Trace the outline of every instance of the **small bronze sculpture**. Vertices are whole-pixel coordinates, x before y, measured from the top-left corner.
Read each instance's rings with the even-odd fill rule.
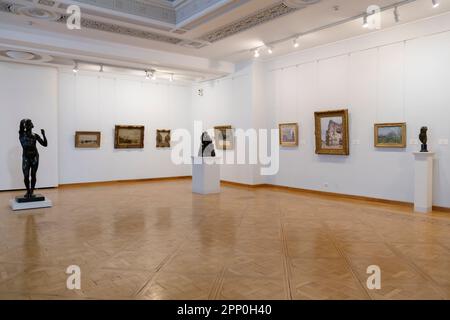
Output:
[[[35,196],[34,193],[36,182],[36,175],[39,165],[39,155],[36,142],[39,142],[42,146],[47,147],[48,143],[43,128],[41,131],[43,138],[32,132],[34,125],[30,119],[23,119],[20,123],[19,139],[23,149],[22,160],[22,169],[24,177],[24,183],[27,191],[24,197],[17,199],[18,202],[43,201],[46,199],[41,196]],[[31,183],[30,180],[30,175],[31,177]]]
[[[428,128],[424,126],[424,127],[421,128],[419,138],[422,143],[421,147],[421,151],[419,152],[428,152],[427,145],[427,132]]]
[[[201,137],[202,144],[201,145],[199,152],[199,157],[214,157],[216,156],[213,143],[211,138],[209,134],[206,132],[204,132]]]

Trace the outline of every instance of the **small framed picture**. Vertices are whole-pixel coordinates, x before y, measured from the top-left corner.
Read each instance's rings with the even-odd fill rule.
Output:
[[[75,135],[75,148],[100,148],[101,142],[101,132],[93,132],[81,131],[77,131]]]
[[[170,148],[171,146],[171,130],[157,130],[156,141],[156,147],[159,148]]]
[[[349,137],[348,114],[348,110],[344,109],[345,110],[338,110],[319,112],[315,112],[315,125],[316,147],[316,154],[341,155],[349,155]]]
[[[115,130],[115,149],[144,149],[144,136],[145,126],[126,126],[116,125]]]
[[[294,147],[298,146],[298,131],[299,133],[298,124],[296,123],[285,123],[283,124],[279,124],[279,141],[281,146],[284,147]]]
[[[217,149],[226,150],[232,150],[234,146],[234,134],[232,126],[226,125],[228,126],[216,126],[214,129],[215,135],[216,147]]]
[[[380,148],[406,148],[406,143],[407,139],[406,134],[406,123],[383,123],[379,124],[374,124],[374,143],[375,147]]]

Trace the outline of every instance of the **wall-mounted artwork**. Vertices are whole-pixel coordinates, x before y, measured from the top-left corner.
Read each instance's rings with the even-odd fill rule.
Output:
[[[406,148],[406,123],[384,123],[380,124],[374,124],[374,143],[375,147],[386,148]]]
[[[75,147],[78,148],[100,148],[101,142],[101,133],[99,132],[95,132],[77,131],[75,135]]]
[[[123,126],[117,125],[115,128],[115,149],[129,149],[131,148],[140,149],[144,148],[144,136],[145,126]]]
[[[170,148],[171,144],[171,130],[157,130],[156,141],[156,147],[159,148]]]
[[[298,124],[296,123],[286,123],[284,124],[279,124],[279,137],[280,145],[283,147],[294,147],[298,146]]]
[[[316,154],[343,155],[349,155],[349,139],[348,116],[348,110],[339,110],[319,112],[315,112],[315,125],[316,147]]]
[[[232,126],[216,126],[214,129],[215,133],[215,137],[216,145],[217,149],[226,150],[232,150],[234,146],[234,134]]]

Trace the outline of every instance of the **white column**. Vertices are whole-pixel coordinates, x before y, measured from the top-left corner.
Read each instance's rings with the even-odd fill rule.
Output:
[[[220,165],[218,164],[220,160],[219,158],[205,157],[192,157],[193,161],[192,176],[192,187],[193,193],[204,194],[211,194],[220,193]]]
[[[433,201],[433,195],[432,191],[433,185],[433,161],[435,153],[431,152],[414,152],[415,162],[415,177],[414,182],[415,186],[414,197],[414,208],[415,212],[428,213],[432,211]]]

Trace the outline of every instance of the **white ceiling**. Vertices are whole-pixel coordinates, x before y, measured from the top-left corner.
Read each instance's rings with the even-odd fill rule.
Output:
[[[68,30],[64,23],[34,19],[29,17],[0,12],[0,27],[34,35],[46,35],[48,39],[69,39],[86,43],[99,43],[112,46],[125,46],[143,50],[159,51],[159,56],[178,54],[176,60],[186,56],[198,58],[199,67],[191,68],[200,73],[208,70],[215,75],[227,73],[230,69],[223,66],[228,62],[235,63],[252,58],[251,49],[272,42],[347,19],[361,14],[374,2],[381,7],[393,4],[401,0],[322,0],[317,3],[230,36],[213,43],[204,42],[201,49],[185,47],[181,45],[146,39],[133,36],[84,28],[80,30]],[[195,16],[191,27],[182,30],[182,34],[166,24],[127,14],[109,11],[89,11],[90,15],[82,12],[82,17],[86,18],[159,34],[183,40],[193,40],[198,42],[204,35],[254,14],[265,8],[279,4],[281,0],[222,0],[218,2],[210,0],[215,4]],[[362,28],[362,18],[327,29],[309,34],[301,38],[299,50],[345,39],[374,31]],[[450,11],[450,0],[440,0],[441,6],[433,10],[430,0],[416,0],[399,8],[401,24]],[[264,50],[260,59],[267,59],[294,51],[291,40],[275,45],[274,55],[268,55]],[[51,51],[54,46],[50,44],[33,42],[32,36],[28,44],[25,38],[19,44],[25,48]],[[395,26],[392,10],[382,13],[382,29]],[[0,0],[38,6],[40,0]],[[6,35],[2,38],[0,33],[0,45],[5,46],[15,44]],[[58,50],[66,55],[75,54],[75,50],[59,46]],[[168,61],[157,61],[152,59],[147,63],[171,67]],[[145,58],[139,60],[130,55],[130,61],[139,65],[145,64]],[[177,0],[174,5],[181,7],[193,0]],[[143,2],[164,4],[166,0],[138,0]],[[62,13],[65,11],[57,9],[58,0],[54,6],[47,9]],[[87,56],[100,58],[102,57],[93,52]],[[80,3],[76,1],[60,0],[65,3]],[[125,63],[126,56],[119,57]],[[200,64],[207,64],[203,70]],[[178,67],[175,62],[172,67]],[[186,70],[191,69],[187,65]]]

